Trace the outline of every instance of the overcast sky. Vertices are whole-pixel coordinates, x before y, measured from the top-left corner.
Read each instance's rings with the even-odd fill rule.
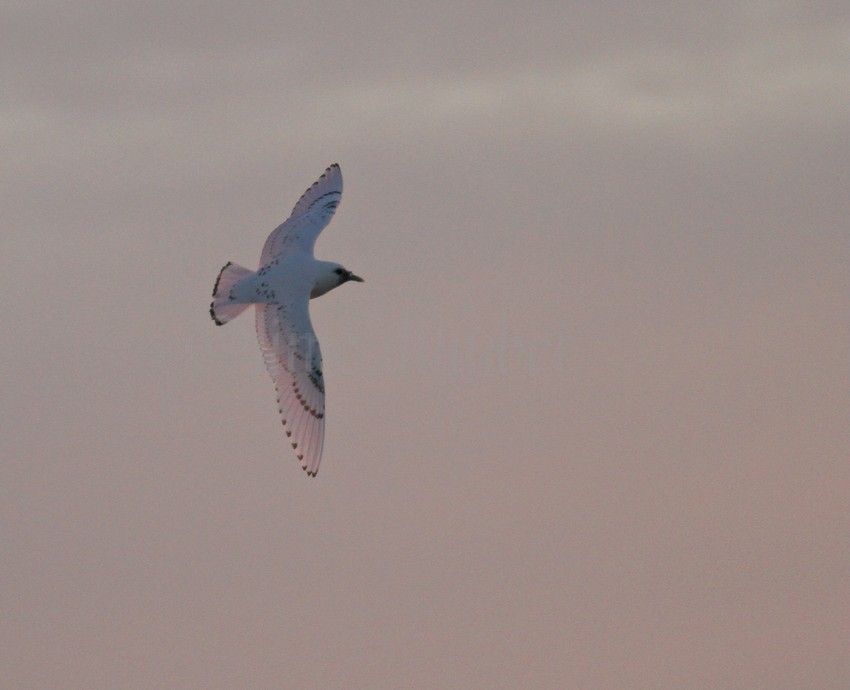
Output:
[[[0,177],[3,330],[0,334],[0,685],[15,689],[332,688],[844,689],[849,686],[848,514],[850,246],[850,9],[845,1],[594,2],[165,2],[9,0],[0,8]],[[327,432],[321,473],[308,479],[288,448],[249,313],[221,329],[207,312],[215,276],[227,260],[255,266],[263,240],[332,161],[342,164],[344,198],[316,253],[365,277],[310,303],[327,380]]]

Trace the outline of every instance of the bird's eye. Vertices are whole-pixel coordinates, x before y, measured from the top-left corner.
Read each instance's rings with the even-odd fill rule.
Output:
[[[337,268],[334,272],[338,275],[342,275],[343,273],[343,269],[341,268]]]

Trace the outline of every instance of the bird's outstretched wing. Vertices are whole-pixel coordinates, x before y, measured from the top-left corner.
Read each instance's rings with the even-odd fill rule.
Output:
[[[324,437],[325,394],[320,348],[309,318],[308,305],[309,298],[305,295],[302,299],[282,304],[256,304],[256,323],[258,336],[266,367],[275,384],[279,410],[287,436],[303,469],[311,476],[316,475],[321,457]]]
[[[342,192],[342,175],[338,164],[333,164],[324,171],[320,178],[307,189],[296,204],[289,218],[274,230],[267,239],[262,250],[260,263],[261,267],[281,255],[291,251],[300,251],[312,254],[316,239],[321,231],[330,221],[340,201]]]

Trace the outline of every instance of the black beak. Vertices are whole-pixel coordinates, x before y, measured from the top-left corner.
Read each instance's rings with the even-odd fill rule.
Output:
[[[365,282],[364,279],[356,275],[349,271],[348,273],[347,271],[347,280],[359,282]]]

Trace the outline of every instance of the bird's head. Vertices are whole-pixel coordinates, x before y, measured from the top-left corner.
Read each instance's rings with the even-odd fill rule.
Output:
[[[333,289],[349,281],[364,282],[363,278],[356,275],[339,264],[327,262],[320,262],[323,264],[316,278],[310,297],[313,298],[320,296]]]
[[[338,285],[342,284],[349,281],[364,282],[364,279],[354,274],[350,271],[341,266],[339,266],[334,269],[334,274],[338,276]]]

